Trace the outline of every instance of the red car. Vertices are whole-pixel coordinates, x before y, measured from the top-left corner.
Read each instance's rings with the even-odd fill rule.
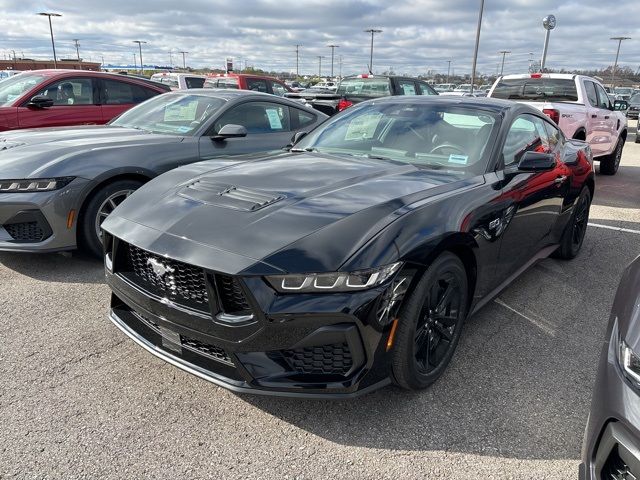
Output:
[[[16,75],[0,82],[0,131],[27,128],[104,124],[131,107],[154,96],[171,90],[168,86],[140,78],[100,72],[73,70],[35,70]]]
[[[211,76],[204,82],[204,88],[220,88],[233,89],[250,90],[282,96],[289,92],[294,91],[283,82],[275,78],[266,76],[230,73]]]

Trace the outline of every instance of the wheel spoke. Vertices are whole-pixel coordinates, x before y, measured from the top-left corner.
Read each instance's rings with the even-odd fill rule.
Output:
[[[441,339],[449,342],[453,339],[453,334],[451,330],[447,328],[438,322],[434,322],[434,330],[440,334],[441,335]]]
[[[443,312],[446,308],[450,302],[450,300],[454,292],[454,286],[450,281],[446,286],[445,290],[437,304],[434,310],[438,313]]]
[[[434,315],[433,318],[434,320],[442,325],[446,328],[452,327],[456,324],[458,319],[457,315],[457,311],[453,311],[456,313],[447,315],[444,314],[440,315]]]

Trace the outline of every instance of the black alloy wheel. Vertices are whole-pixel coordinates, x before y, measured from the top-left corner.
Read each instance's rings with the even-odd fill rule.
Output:
[[[621,136],[618,140],[614,151],[610,154],[600,160],[600,173],[604,175],[614,175],[618,170],[621,161],[622,153],[624,145],[624,141]]]
[[[591,197],[590,190],[585,186],[581,192],[577,200],[573,211],[569,221],[564,231],[561,239],[559,248],[553,254],[554,257],[568,260],[576,257],[581,249],[587,229],[591,202]]]
[[[467,313],[468,294],[467,277],[464,266],[457,256],[445,251],[429,267],[403,307],[394,341],[392,362],[394,379],[399,386],[409,389],[419,389],[427,387],[442,375],[450,361],[457,345]]]

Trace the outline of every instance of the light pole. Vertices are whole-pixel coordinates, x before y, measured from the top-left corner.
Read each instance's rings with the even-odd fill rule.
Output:
[[[186,69],[186,59],[185,55],[189,53],[190,52],[185,51],[181,51],[178,53],[181,53],[183,58],[183,69]]]
[[[334,52],[335,48],[339,48],[339,45],[335,45],[331,44],[327,46],[330,48],[331,48],[331,76],[332,80],[334,76]]]
[[[77,54],[77,59],[80,66],[80,67],[82,66],[81,63],[79,52],[79,48],[80,44],[79,43],[79,39],[72,39],[74,42]]]
[[[448,64],[447,74],[446,83],[449,84],[450,74],[451,60],[447,60]]]
[[[609,39],[613,40],[617,40],[618,41],[618,45],[614,64],[611,76],[611,86],[612,90],[615,86],[614,83],[616,68],[617,70],[617,65],[620,49],[622,41],[627,40],[632,38],[630,37],[612,37]]]
[[[168,52],[170,59],[170,67],[173,69],[172,51],[172,49]]]
[[[55,48],[54,37],[52,28],[52,24],[51,17],[61,17],[62,15],[57,13],[41,12],[37,15],[43,16],[47,16],[49,21],[50,31],[52,46],[54,61],[54,68],[57,69],[57,61]]]
[[[548,15],[543,18],[543,26],[546,31],[542,57],[541,61],[540,72],[544,72],[545,67],[549,41],[550,36],[550,32],[556,27],[556,19],[554,15]]]
[[[296,76],[298,79],[299,75],[299,47],[303,45],[300,44],[297,44],[295,45],[296,49]]]
[[[504,75],[503,74],[504,65],[505,61],[506,54],[510,54],[512,52],[504,50],[497,53],[503,54],[502,55],[502,60],[500,72],[500,76]]]
[[[373,75],[373,67],[372,63],[373,59],[373,53],[374,35],[377,33],[382,33],[382,30],[378,29],[368,29],[364,31],[371,34],[370,54],[369,73]]]
[[[343,59],[343,55],[339,55],[339,78],[342,79],[342,75]]]
[[[470,93],[473,94],[475,78],[477,61],[477,57],[478,53],[481,29],[483,12],[484,4],[484,0],[481,0],[480,8],[479,12],[477,29],[473,61],[472,67],[471,82],[471,86]]]
[[[133,64],[136,69],[137,67],[137,54],[135,53],[133,53],[134,60]]]
[[[145,41],[136,40],[132,42],[135,43],[137,43],[139,47],[139,55],[141,67],[140,72],[142,75],[144,70],[143,63],[141,48],[141,45],[148,43]]]
[[[318,77],[321,78],[323,77],[321,75],[322,59],[327,57],[320,55],[317,57],[319,61],[319,70]]]

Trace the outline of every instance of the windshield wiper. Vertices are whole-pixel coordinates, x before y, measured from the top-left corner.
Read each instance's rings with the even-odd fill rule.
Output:
[[[379,155],[371,154],[367,154],[365,155],[367,158],[374,159],[387,161],[391,161],[392,159],[389,157]]]

